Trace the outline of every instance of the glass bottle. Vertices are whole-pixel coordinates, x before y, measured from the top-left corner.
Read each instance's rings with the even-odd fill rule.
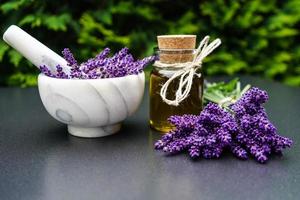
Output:
[[[163,68],[154,66],[152,71],[150,75],[150,86],[149,90],[150,94],[150,126],[154,129],[163,132],[167,132],[175,128],[166,120],[172,115],[195,114],[200,114],[202,109],[203,83],[203,75],[200,76],[194,75],[192,86],[189,94],[187,98],[182,101],[178,106],[169,105],[163,101],[160,95],[160,91],[163,84],[178,70],[183,68],[171,67],[165,67]],[[194,56],[195,49],[159,49],[157,53],[159,57],[159,61],[162,63],[181,63],[188,62],[193,60]],[[175,79],[177,80],[172,81],[168,88],[167,99],[175,99],[175,93],[178,88],[179,78]]]

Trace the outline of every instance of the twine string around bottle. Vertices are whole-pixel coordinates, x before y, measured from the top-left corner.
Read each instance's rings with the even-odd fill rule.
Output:
[[[165,82],[160,91],[160,95],[163,101],[169,105],[177,106],[189,95],[192,85],[194,76],[196,75],[201,78],[202,74],[196,71],[201,68],[203,59],[211,53],[215,49],[221,44],[221,40],[218,38],[209,44],[208,45],[209,40],[209,36],[205,36],[203,40],[200,42],[199,47],[195,50],[193,61],[189,62],[181,63],[174,63],[170,64],[157,61],[153,65],[160,68],[177,68],[181,69],[177,71]],[[168,88],[172,81],[179,78],[179,84],[175,94],[175,99],[168,99],[167,96]]]

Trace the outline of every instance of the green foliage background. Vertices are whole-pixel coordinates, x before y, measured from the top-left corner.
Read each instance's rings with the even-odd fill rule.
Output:
[[[221,47],[207,59],[204,68],[206,75],[245,73],[263,76],[270,79],[275,79],[290,85],[300,86],[300,40],[299,36],[300,24],[300,0],[250,0],[205,0],[201,1],[183,0],[168,0],[102,1],[90,0],[80,1],[8,0],[0,3],[0,29],[2,34],[10,24],[18,25],[58,53],[65,47],[70,47],[78,59],[82,61],[94,55],[106,46],[110,46],[114,52],[124,46],[128,46],[136,57],[142,57],[153,53],[153,48],[156,44],[156,35],[163,34],[198,34],[198,40],[208,34],[213,38],[220,37],[223,43]],[[10,48],[1,40],[0,45],[0,85],[19,86],[23,87],[36,85],[36,77],[38,70],[16,52]]]

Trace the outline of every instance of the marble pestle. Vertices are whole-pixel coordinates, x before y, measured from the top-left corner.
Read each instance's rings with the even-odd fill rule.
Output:
[[[33,37],[17,26],[15,25],[11,25],[5,32],[3,35],[3,40],[17,51],[26,58],[38,68],[42,65],[47,65],[50,69],[50,70],[54,71],[56,66],[59,65],[62,67],[64,72],[68,74],[70,73],[70,68],[67,64],[67,61],[62,57],[43,44]]]

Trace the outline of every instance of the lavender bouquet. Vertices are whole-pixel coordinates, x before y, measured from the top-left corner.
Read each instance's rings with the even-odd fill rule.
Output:
[[[248,85],[241,91],[240,84],[236,78],[227,84],[221,83],[208,84],[204,94],[207,105],[199,115],[170,116],[169,120],[176,128],[165,135],[155,143],[155,148],[172,154],[187,151],[192,158],[202,157],[207,158],[219,158],[224,150],[230,151],[236,156],[241,159],[247,159],[251,154],[259,163],[264,163],[268,160],[268,156],[272,153],[281,154],[283,149],[292,145],[292,140],[288,138],[279,135],[275,127],[269,120],[263,105],[268,99],[267,92]]]
[[[56,66],[56,70],[51,72],[50,68],[44,65],[40,67],[41,72],[48,76],[57,78],[68,79],[98,79],[105,78],[122,77],[128,75],[138,74],[142,72],[145,67],[150,63],[157,59],[153,56],[147,57],[141,60],[135,60],[129,52],[129,48],[123,48],[112,57],[108,57],[110,50],[109,48],[106,48],[95,57],[87,60],[86,62],[79,64],[69,49],[65,48],[62,52],[63,56],[67,62],[71,69],[70,74],[66,74],[63,69],[60,65]]]

